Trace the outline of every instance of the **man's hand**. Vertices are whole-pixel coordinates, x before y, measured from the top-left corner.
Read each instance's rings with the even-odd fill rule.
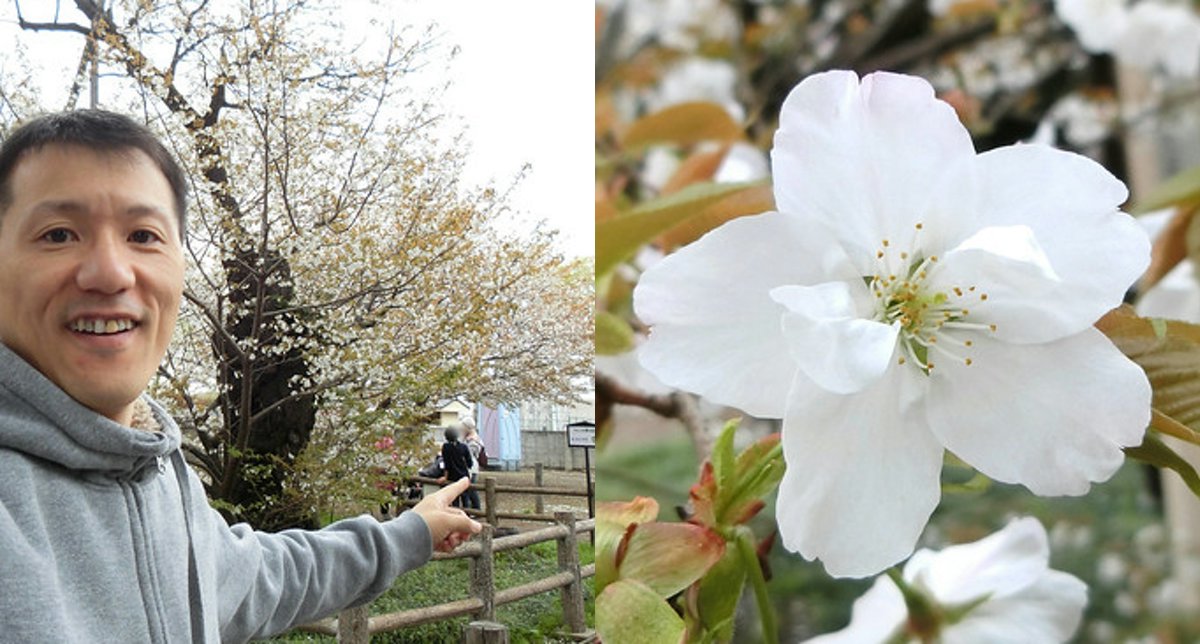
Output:
[[[421,500],[412,510],[424,519],[430,531],[434,549],[443,552],[449,552],[472,535],[481,531],[482,527],[478,522],[470,518],[462,509],[451,506],[452,502],[470,486],[470,479],[465,477]]]

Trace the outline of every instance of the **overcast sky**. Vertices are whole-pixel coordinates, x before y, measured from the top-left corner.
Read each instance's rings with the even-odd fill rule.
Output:
[[[512,197],[512,206],[532,221],[545,219],[550,227],[559,230],[560,249],[572,257],[594,254],[593,203],[593,133],[594,4],[576,0],[393,0],[368,9],[377,19],[422,25],[436,21],[444,46],[461,48],[450,68],[451,87],[446,98],[446,109],[465,128],[471,147],[464,179],[474,185],[494,181],[505,187],[526,163],[531,169]],[[67,82],[77,63],[81,44],[78,36],[42,33],[35,39],[17,29],[12,0],[0,0],[0,43],[28,42],[30,59],[46,66],[44,97],[47,105],[62,105],[52,94],[65,94]],[[55,2],[44,0],[22,5],[29,19],[51,20]],[[65,19],[77,16],[73,2],[60,0]],[[0,51],[0,72],[17,61]],[[356,5],[365,4],[349,0],[343,5],[348,23]],[[379,12],[391,7],[394,16]]]
[[[477,180],[510,178],[525,163],[532,165],[529,175],[514,197],[517,208],[546,219],[562,233],[564,251],[577,256],[594,254],[594,3],[579,0],[418,0],[408,5],[418,9],[414,17],[430,18],[446,30],[446,39],[462,47],[452,69],[454,85],[448,97],[449,109],[462,117],[474,146],[467,172]]]

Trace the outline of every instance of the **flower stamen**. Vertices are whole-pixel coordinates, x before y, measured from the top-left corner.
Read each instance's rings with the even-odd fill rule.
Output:
[[[964,306],[964,298],[978,289],[975,285],[951,286],[947,291],[934,291],[927,282],[938,266],[938,255],[925,256],[915,250],[924,224],[916,223],[912,243],[904,250],[891,251],[894,247],[888,239],[883,239],[875,257],[880,261],[879,271],[871,277],[864,277],[870,291],[876,298],[875,320],[891,325],[898,325],[900,330],[898,365],[912,363],[929,375],[934,365],[931,354],[939,353],[961,364],[971,365],[975,362],[969,354],[975,345],[972,341],[959,339],[951,331],[996,332],[996,325],[969,322],[972,311]],[[987,295],[980,293],[980,301],[987,301]],[[902,263],[895,265],[897,258]]]

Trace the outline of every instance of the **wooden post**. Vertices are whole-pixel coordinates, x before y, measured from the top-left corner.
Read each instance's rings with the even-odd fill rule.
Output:
[[[471,558],[471,596],[483,601],[483,606],[476,615],[479,620],[490,621],[495,620],[495,607],[494,602],[495,590],[493,572],[493,555],[492,546],[494,527],[488,524],[483,524],[479,539],[481,550],[478,556]]]
[[[494,477],[485,477],[485,498],[487,522],[494,527],[498,527],[496,495],[496,481]]]
[[[539,462],[535,464],[535,487],[543,487],[543,464]],[[544,503],[542,494],[540,492],[536,494],[536,503],[535,514],[544,514]]]
[[[465,626],[464,637],[464,644],[509,644],[508,629],[502,624],[489,621],[474,621]]]
[[[574,581],[559,590],[566,624],[571,633],[583,633],[587,630],[584,605],[582,581],[580,572],[578,548],[575,530],[575,515],[571,512],[555,512],[556,522],[567,527],[567,534],[562,538],[557,540],[558,554],[558,568],[560,572],[572,572]]]
[[[340,644],[366,644],[370,641],[369,624],[369,604],[343,610],[338,614],[337,625],[338,632],[336,641]]]

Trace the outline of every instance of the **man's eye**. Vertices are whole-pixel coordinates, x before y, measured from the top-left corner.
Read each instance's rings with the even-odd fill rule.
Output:
[[[55,228],[43,234],[42,239],[53,244],[61,244],[69,242],[75,239],[75,235],[70,230],[63,228]]]
[[[147,230],[140,230],[133,232],[130,236],[130,241],[131,241],[137,244],[150,244],[161,240],[161,238],[154,232]]]

